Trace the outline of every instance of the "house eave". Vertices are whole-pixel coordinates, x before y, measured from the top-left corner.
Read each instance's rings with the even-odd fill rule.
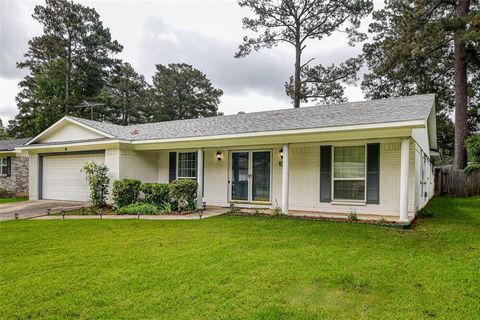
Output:
[[[297,135],[313,133],[338,132],[374,129],[407,127],[412,128],[422,128],[426,127],[426,120],[416,120],[414,121],[408,121],[384,123],[355,125],[347,126],[340,126],[319,128],[303,129],[282,130],[258,132],[233,134],[191,137],[179,138],[160,139],[138,140],[133,140],[131,144],[147,144],[168,143],[177,142],[194,141],[217,140],[243,138],[277,136],[290,135]]]
[[[272,143],[277,143],[279,139],[285,142],[298,142],[303,140],[310,142],[317,137],[325,141],[334,141],[335,139],[332,135],[339,134],[337,135],[346,134],[350,139],[355,138],[355,131],[361,132],[367,135],[375,136],[377,133],[382,132],[384,137],[402,137],[409,136],[411,128],[424,128],[427,123],[423,120],[418,120],[414,121],[398,122],[371,124],[305,129],[285,130],[235,134],[164,139],[136,140],[127,140],[119,139],[103,141],[68,142],[49,145],[41,144],[37,145],[33,144],[17,147],[16,150],[53,150],[61,148],[73,148],[97,147],[102,146],[106,148],[121,145],[127,146],[131,144],[131,148],[142,150],[172,147],[175,143],[180,147],[186,147],[187,144],[194,144],[198,145],[204,143],[206,147],[213,144],[224,145],[229,145],[233,140],[235,145],[253,143],[265,144],[266,139],[272,139]]]
[[[30,145],[37,141],[42,137],[46,135],[55,129],[63,123],[67,121],[68,122],[75,124],[81,127],[96,133],[103,136],[107,138],[114,138],[116,137],[112,135],[92,127],[82,123],[67,116],[64,116],[64,117],[60,119],[48,128],[33,138],[28,141],[25,145],[25,146]],[[65,142],[68,143],[68,141]]]
[[[21,147],[17,147],[16,150],[28,150],[50,149],[67,148],[76,147],[97,146],[95,147],[102,146],[109,146],[123,144],[130,144],[130,141],[122,140],[109,140],[107,141],[102,141],[80,142],[76,143],[68,142],[56,144],[47,145],[43,144],[36,145],[32,145]]]

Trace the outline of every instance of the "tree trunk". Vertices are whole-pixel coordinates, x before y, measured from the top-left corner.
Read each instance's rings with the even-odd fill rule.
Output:
[[[465,60],[465,45],[458,37],[458,32],[455,36],[454,44],[455,66],[454,64],[455,72],[455,140],[454,163],[454,167],[457,169],[464,169],[467,163],[467,156],[464,142],[468,135],[468,123],[467,106],[468,102],[467,87],[467,63]],[[458,0],[456,11],[459,17],[467,14],[469,8],[470,2],[469,0]]]
[[[66,116],[68,113],[68,105],[70,96],[71,86],[71,80],[72,60],[72,46],[71,41],[69,35],[69,45],[68,43],[66,62],[67,66],[65,84],[65,111],[64,109]]]
[[[300,45],[297,45],[296,48],[295,70],[294,75],[294,108],[299,108],[300,106],[301,92],[301,61],[301,53],[302,51]]]

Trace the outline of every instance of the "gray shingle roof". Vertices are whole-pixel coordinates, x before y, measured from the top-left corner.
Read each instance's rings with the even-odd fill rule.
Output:
[[[327,105],[287,109],[203,118],[152,123],[147,124],[123,126],[71,117],[75,120],[120,139],[129,140],[142,140],[163,139],[197,137],[262,132],[270,131],[333,127],[351,125],[389,123],[404,121],[425,120],[428,116],[434,103],[435,97],[434,93],[404,97],[374,100],[332,105]]]
[[[21,138],[19,139],[14,139],[4,140],[0,140],[0,151],[11,151],[15,149],[15,147],[18,147],[24,145],[27,141],[31,139],[32,138]]]

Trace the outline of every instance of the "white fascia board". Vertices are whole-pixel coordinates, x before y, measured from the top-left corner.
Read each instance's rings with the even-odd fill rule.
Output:
[[[69,147],[80,146],[91,146],[100,145],[121,144],[128,144],[132,143],[130,141],[122,140],[105,140],[101,141],[93,141],[89,142],[89,141],[74,143],[69,143],[68,141],[64,143],[60,144],[42,145],[35,145],[19,147],[15,148],[15,150],[33,150],[38,149],[59,148]]]
[[[43,136],[44,136],[59,126],[64,122],[67,121],[73,123],[82,127],[86,129],[94,132],[108,138],[113,138],[115,137],[102,131],[89,126],[82,123],[71,118],[67,116],[63,117],[48,128],[33,138],[28,141],[25,145],[29,145],[36,141]]]
[[[166,143],[188,141],[210,140],[223,139],[257,137],[266,136],[289,135],[295,134],[316,133],[343,131],[361,130],[370,129],[395,128],[402,127],[413,127],[411,128],[419,127],[426,128],[426,120],[416,120],[414,121],[408,121],[373,124],[368,124],[345,126],[340,126],[320,128],[284,130],[270,131],[234,134],[224,135],[206,136],[179,138],[162,139],[142,140],[134,140],[130,143],[135,144]]]

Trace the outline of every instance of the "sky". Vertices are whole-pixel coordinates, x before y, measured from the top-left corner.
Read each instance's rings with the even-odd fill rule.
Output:
[[[96,9],[105,26],[109,28],[113,39],[117,40],[124,46],[124,50],[116,56],[129,63],[151,83],[156,64],[187,63],[203,71],[216,87],[224,91],[219,107],[219,111],[229,114],[287,108],[292,107],[291,100],[285,95],[284,84],[293,73],[294,49],[288,44],[251,53],[247,58],[235,59],[234,55],[244,36],[252,34],[242,28],[242,18],[251,14],[249,10],[241,7],[234,0],[198,1],[190,0],[162,1],[107,0],[99,1],[76,0],[76,1]],[[0,116],[5,126],[17,113],[15,98],[19,90],[18,84],[28,72],[16,68],[16,63],[23,60],[23,55],[27,50],[28,40],[42,33],[41,25],[31,17],[35,5],[44,3],[44,1],[16,0],[0,0]],[[361,51],[361,44],[351,48],[347,43],[345,35],[338,33],[328,38],[308,42],[303,57],[303,62],[315,57],[312,63],[333,64],[357,56]],[[359,86],[346,86],[346,95],[349,101],[363,100],[363,95]],[[360,29],[366,30],[371,19],[366,18]],[[376,10],[383,4],[383,0],[374,0]]]

